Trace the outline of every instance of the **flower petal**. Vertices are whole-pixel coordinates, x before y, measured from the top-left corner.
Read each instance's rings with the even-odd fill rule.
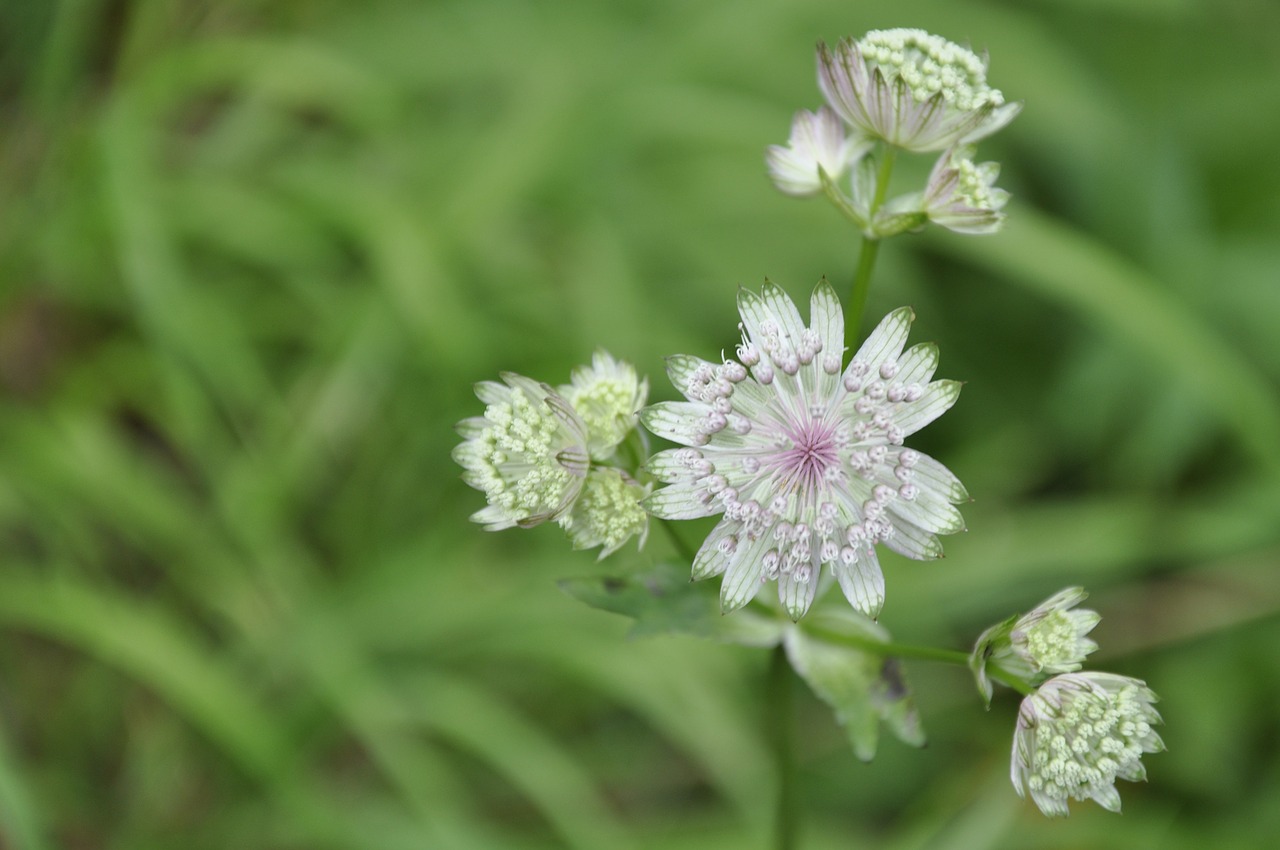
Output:
[[[915,464],[913,482],[922,489],[926,488],[954,504],[968,501],[970,497],[967,490],[956,476],[942,464],[930,456],[920,453],[916,453],[918,459]]]
[[[915,383],[923,385],[930,381],[939,362],[939,351],[937,345],[933,343],[922,343],[911,347],[898,359],[898,370],[895,380],[905,385]]]
[[[661,519],[675,520],[680,519],[694,519],[713,515],[721,512],[722,508],[701,485],[690,482],[676,482],[652,493],[641,502],[642,507],[652,515]]]
[[[953,534],[966,530],[965,524],[960,513],[952,504],[939,498],[930,491],[920,489],[919,494],[914,500],[894,499],[887,506],[892,515],[901,521],[894,523],[896,528],[907,524],[914,525],[932,534]]]
[[[645,427],[657,436],[688,446],[698,446],[707,444],[707,436],[700,428],[710,410],[705,404],[690,402],[660,402],[649,406],[641,411],[640,418]]]
[[[895,532],[885,540],[885,545],[897,553],[914,560],[934,560],[943,556],[943,548],[936,536],[919,527],[907,522],[893,522]]]
[[[908,307],[902,307],[888,314],[875,328],[854,356],[854,361],[860,361],[873,366],[880,364],[888,360],[897,360],[905,344],[911,324],[914,320],[914,312]]]
[[[785,341],[793,349],[800,347],[805,328],[804,323],[793,300],[782,288],[766,279],[761,291],[762,300],[778,325]]]
[[[915,402],[903,404],[901,411],[894,418],[895,424],[902,429],[904,435],[908,436],[918,431],[940,416],[952,407],[957,399],[962,386],[961,382],[950,380],[939,380],[928,385],[920,399]]]
[[[713,529],[695,555],[692,566],[692,580],[700,580],[722,574],[727,568],[732,558],[732,553],[721,550],[720,545],[722,541],[731,537],[741,530],[741,523],[736,521],[723,520]]]
[[[873,619],[877,618],[883,606],[885,595],[885,586],[883,574],[873,547],[867,547],[857,552],[857,556],[853,563],[845,565],[842,560],[834,563],[832,568],[846,598],[853,607]]]
[[[764,573],[763,555],[770,542],[768,538],[762,535],[755,540],[740,546],[731,559],[722,580],[721,591],[721,612],[727,614],[744,606],[754,598],[762,585],[761,578]]]
[[[844,323],[841,305],[833,287],[824,277],[815,289],[811,297],[810,316],[810,326],[819,335],[823,346],[820,357],[824,358],[835,354],[837,367],[834,371],[837,375],[841,371],[839,367],[844,348]]]
[[[797,622],[808,611],[815,597],[819,574],[815,568],[807,581],[801,581],[796,578],[794,572],[780,574],[778,581],[778,592],[779,598],[792,620]]]

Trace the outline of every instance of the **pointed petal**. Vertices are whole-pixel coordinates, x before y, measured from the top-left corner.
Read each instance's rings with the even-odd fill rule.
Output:
[[[992,109],[990,113],[972,130],[963,136],[960,141],[964,143],[976,142],[993,134],[1008,125],[1021,111],[1024,103],[1018,101],[1006,103]]]
[[[824,277],[815,289],[811,297],[810,318],[811,327],[821,338],[823,348],[819,358],[825,358],[834,354],[837,358],[841,358],[844,347],[844,326],[842,308],[833,286]],[[840,372],[840,360],[836,359],[835,374]]]
[[[513,527],[518,523],[509,512],[497,505],[489,505],[471,514],[470,520],[483,525],[485,530],[492,531],[502,530]]]
[[[914,383],[925,385],[930,381],[937,367],[939,359],[939,351],[937,345],[933,343],[922,343],[911,347],[898,359],[898,372],[894,380],[905,385]]]
[[[714,370],[717,365],[695,356],[678,354],[666,358],[665,363],[667,374],[673,386],[691,402],[696,402],[701,400],[689,394],[690,381],[696,371],[704,367]]]
[[[853,563],[847,565],[840,561],[836,562],[832,568],[846,598],[855,609],[873,619],[877,618],[882,608],[885,598],[885,585],[882,571],[873,547],[868,547],[857,553],[857,557]]]
[[[465,440],[469,440],[480,436],[491,425],[488,421],[482,417],[471,417],[462,420],[455,425],[455,432]]]
[[[960,513],[953,505],[930,492],[922,489],[912,502],[900,498],[892,500],[887,506],[892,516],[898,520],[894,522],[895,527],[901,527],[907,524],[913,525],[933,534],[952,534],[965,530],[964,522]]]
[[[936,536],[912,524],[894,522],[894,533],[888,537],[884,544],[897,553],[914,560],[935,560],[943,556],[943,548]]]
[[[818,568],[815,566],[808,581],[800,581],[794,577],[794,573],[785,573],[780,575],[778,579],[778,590],[779,598],[792,620],[797,621],[808,611],[816,594],[819,576]]]
[[[752,600],[759,591],[762,584],[761,578],[764,573],[763,556],[768,540],[764,536],[746,545],[741,545],[730,561],[722,580],[721,591],[721,612],[727,614],[744,606]]]
[[[691,470],[680,460],[681,452],[688,451],[687,449],[667,449],[654,454],[644,463],[644,469],[658,481],[664,483],[672,483],[682,480],[691,480],[692,474]]]
[[[692,482],[678,482],[656,491],[640,502],[643,508],[655,517],[672,520],[694,519],[713,515],[722,512],[722,507],[704,488]]]
[[[722,574],[728,567],[733,555],[720,550],[721,541],[733,535],[740,530],[741,522],[724,520],[715,527],[700,547],[694,558],[692,565],[692,580],[700,580]]]
[[[897,360],[905,344],[910,327],[914,319],[914,313],[908,306],[893,311],[884,318],[871,333],[855,355],[854,360],[864,362],[869,365],[876,366],[888,360]]]
[[[478,399],[487,405],[508,401],[511,390],[506,386],[497,382],[485,380],[474,384],[474,391]]]
[[[707,436],[698,428],[710,409],[701,403],[685,402],[659,402],[644,409],[640,415],[640,420],[648,430],[660,437],[688,446],[705,445],[708,441]]]
[[[1104,808],[1114,813],[1119,813],[1121,810],[1121,799],[1117,790],[1114,785],[1108,785],[1101,788],[1096,789],[1092,795],[1093,799]]]
[[[894,423],[908,436],[918,431],[940,416],[952,407],[957,399],[962,386],[961,382],[950,380],[939,380],[928,385],[920,399],[915,402],[904,404],[894,418]]]
[[[804,323],[793,300],[780,286],[766,280],[761,290],[761,298],[779,326],[784,339],[793,349],[800,346],[805,327]]]
[[[969,501],[970,497],[965,487],[953,473],[939,462],[930,456],[917,452],[917,460],[914,470],[913,483],[922,488],[926,488],[954,504]]]
[[[760,353],[762,357],[767,357],[761,344],[764,337],[762,327],[766,322],[774,321],[766,304],[759,294],[746,288],[740,288],[738,293],[737,304],[743,325],[749,340]]]

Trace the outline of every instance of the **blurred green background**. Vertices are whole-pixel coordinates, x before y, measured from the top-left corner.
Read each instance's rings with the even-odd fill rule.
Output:
[[[655,398],[672,398],[660,358],[679,351],[710,357],[736,343],[734,289],[769,277],[803,298],[823,274],[847,288],[858,243],[832,208],[779,195],[764,176],[763,147],[785,140],[793,111],[818,106],[812,44],[887,26],[921,26],[991,53],[991,81],[1026,111],[979,152],[1002,163],[1011,225],[992,239],[935,234],[893,240],[882,250],[869,316],[909,302],[919,315],[912,338],[940,343],[943,375],[968,382],[957,409],[913,441],[957,471],[975,497],[942,563],[884,558],[890,595],[882,620],[898,640],[966,648],[982,628],[1068,584],[1085,583],[1102,617],[1096,666],[1145,678],[1161,694],[1169,753],[1148,758],[1149,785],[1123,785],[1124,816],[1082,804],[1068,821],[1050,822],[1012,793],[1006,773],[1016,702],[1006,691],[985,713],[964,670],[908,664],[931,742],[922,752],[888,740],[873,764],[858,763],[826,708],[805,694],[799,727],[806,848],[1264,848],[1280,829],[1280,345],[1280,6],[1270,0],[1042,0],[895,2],[587,0],[397,2],[13,0],[0,6],[0,846],[7,848],[765,848],[774,786],[758,698],[767,653],[677,637],[627,641],[624,619],[584,607],[557,590],[554,579],[600,571],[591,553],[571,553],[555,527],[487,534],[466,519],[481,503],[449,458],[455,420],[480,412],[470,385],[509,368],[558,384],[600,344],[652,376]],[[668,553],[658,533],[643,557],[624,549],[624,563]]]

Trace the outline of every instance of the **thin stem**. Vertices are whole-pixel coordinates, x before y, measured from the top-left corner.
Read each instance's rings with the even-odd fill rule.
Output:
[[[846,332],[856,337],[868,296],[871,277],[881,241],[863,235],[858,264],[853,283],[852,295],[847,306],[845,318]]]
[[[848,332],[856,335],[859,327],[868,296],[871,277],[878,253],[880,241],[879,237],[869,235],[864,231],[858,265],[853,282],[852,293],[845,315],[845,325]],[[875,215],[884,202],[896,156],[896,147],[882,143],[880,150],[880,160],[877,172],[875,191],[869,211],[868,231],[874,226]]]
[[[797,845],[799,818],[795,780],[795,761],[792,743],[793,705],[793,676],[783,645],[777,645],[772,652],[767,675],[766,732],[774,751],[778,784],[775,817],[775,840],[773,846],[779,850],[793,850]]]
[[[993,661],[988,661],[987,668],[988,675],[1020,693],[1024,696],[1029,695],[1035,691],[1035,687],[1021,677],[1010,673]]]
[[[969,665],[970,654],[955,650],[880,641],[873,638],[825,629],[820,627],[805,626],[803,630],[813,637],[831,643],[849,646],[864,650],[880,656],[919,659],[965,666]]]

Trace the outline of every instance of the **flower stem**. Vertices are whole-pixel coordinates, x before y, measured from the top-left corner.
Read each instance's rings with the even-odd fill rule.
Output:
[[[845,325],[848,332],[856,336],[868,296],[871,276],[879,250],[880,237],[868,234],[874,227],[875,216],[885,199],[896,155],[896,147],[883,143],[880,148],[880,160],[877,172],[875,191],[869,211],[869,221],[863,235],[858,265],[853,282],[852,293],[845,315]]]
[[[879,641],[873,638],[806,625],[803,630],[811,636],[830,643],[854,647],[880,656],[919,659],[968,667],[970,655],[956,650]]]
[[[780,643],[772,652],[767,675],[766,734],[774,749],[777,778],[774,843],[775,850],[793,850],[797,845],[799,820],[795,779],[795,764],[791,726],[793,722],[793,677],[784,647]]]
[[[846,333],[856,337],[868,296],[871,274],[874,267],[880,244],[879,240],[863,235],[858,265],[854,278],[852,295],[847,306],[845,319]]]

